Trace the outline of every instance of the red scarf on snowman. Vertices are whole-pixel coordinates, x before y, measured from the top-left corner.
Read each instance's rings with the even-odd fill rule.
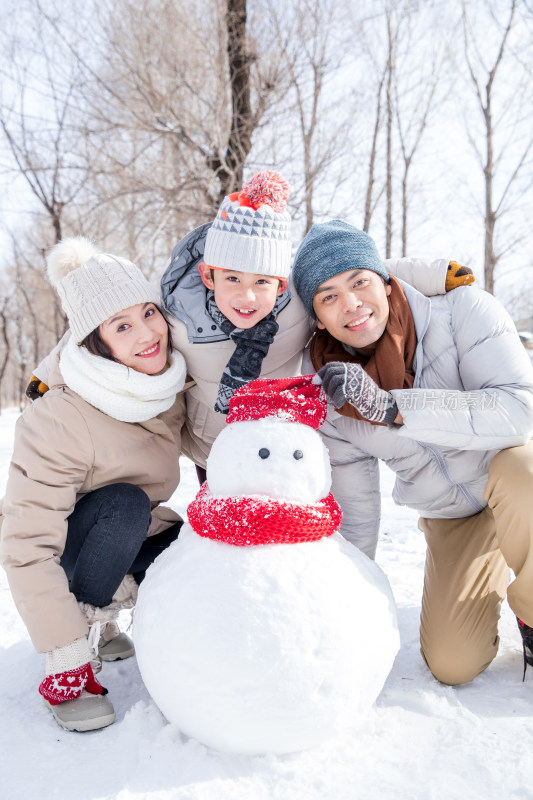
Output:
[[[304,542],[313,541],[332,534],[338,529],[342,518],[341,510],[331,493],[316,503],[304,504],[255,495],[251,496],[213,497],[206,482],[187,510],[188,519],[193,529],[198,535],[239,546]],[[317,430],[325,420],[327,408],[323,391],[311,382],[313,375],[272,380],[256,380],[236,391],[230,402],[230,411],[227,417],[227,423],[275,417],[283,421],[307,424]]]
[[[196,498],[187,509],[188,520],[195,532],[201,536],[240,546],[263,544],[295,543],[318,540],[335,532],[339,527],[342,517],[341,510],[331,493],[316,504],[301,504],[260,496],[234,496],[226,498],[213,497],[206,481],[201,488]]]

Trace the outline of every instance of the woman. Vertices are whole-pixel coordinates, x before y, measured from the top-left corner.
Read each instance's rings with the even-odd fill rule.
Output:
[[[106,691],[93,676],[103,660],[125,659],[134,653],[132,640],[119,631],[116,621],[120,610],[134,606],[137,586],[155,557],[177,537],[181,521],[171,510],[158,507],[170,498],[179,482],[180,432],[185,413],[183,393],[186,371],[184,359],[172,346],[169,326],[158,307],[159,294],[132,262],[99,252],[82,237],[62,241],[53,248],[47,260],[48,277],[56,287],[69,321],[70,337],[51,363],[49,392],[24,411],[16,426],[14,451],[0,520],[1,528],[1,556],[14,599],[37,651],[45,653],[45,676],[38,689],[59,724],[70,730],[91,730],[111,724],[116,716]]]

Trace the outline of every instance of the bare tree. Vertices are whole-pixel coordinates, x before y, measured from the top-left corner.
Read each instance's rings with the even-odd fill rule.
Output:
[[[281,102],[270,120],[272,139],[271,152],[277,152],[276,166],[285,165],[294,174],[292,202],[296,218],[302,208],[304,221],[302,233],[307,233],[313,224],[316,215],[315,194],[317,186],[321,186],[320,215],[328,214],[328,194],[335,195],[346,176],[346,168],[343,175],[339,164],[348,151],[349,111],[340,77],[342,67],[352,55],[347,42],[347,34],[341,23],[344,12],[340,0],[302,0],[292,8],[288,8],[286,3],[270,3],[268,10],[280,55],[281,75],[278,79],[282,88]]]
[[[411,185],[414,176],[418,178],[419,190],[434,183],[435,175],[416,170],[415,165],[423,150],[425,136],[430,126],[432,112],[444,93],[437,91],[443,82],[448,56],[448,44],[453,28],[453,18],[449,11],[443,11],[439,3],[430,2],[422,4],[416,0],[404,0],[394,3],[388,0],[361,7],[361,17],[352,22],[354,36],[359,36],[358,46],[364,54],[366,95],[359,102],[372,111],[367,127],[366,144],[363,151],[366,157],[364,187],[363,229],[368,232],[371,226],[382,225],[385,256],[392,255],[393,248],[405,255],[407,251],[407,239],[410,219],[419,209],[413,210],[413,199],[418,198]],[[439,30],[438,38],[427,33],[435,28]],[[401,237],[401,249],[396,239]]]
[[[9,29],[3,29],[3,38],[9,55],[2,63],[4,88],[0,102],[0,127],[12,163],[4,163],[4,172],[22,178],[51,225],[53,242],[62,239],[65,209],[74,201],[86,182],[88,166],[84,158],[83,138],[76,123],[77,107],[76,93],[79,87],[79,74],[73,64],[68,70],[57,70],[57,61],[61,54],[57,52],[57,42],[48,40],[41,27],[42,21],[37,16],[28,18],[27,25],[32,27],[24,32],[33,46],[28,50],[28,40],[12,37]]]
[[[247,46],[246,31],[247,15],[247,0],[227,0],[226,22],[227,30],[227,48],[231,95],[231,124],[224,155],[218,154],[209,158],[207,162],[220,181],[219,201],[242,186],[244,165],[252,145],[252,136],[261,114],[260,106],[255,113],[251,103],[250,66],[253,57]]]
[[[368,161],[368,173],[365,198],[363,229],[366,233],[369,231],[371,219],[380,195],[376,199],[374,191],[376,168],[376,164],[378,149],[378,138],[382,122],[382,104],[383,100],[382,96],[385,79],[387,75],[387,64],[379,77],[375,98],[375,114],[371,142],[371,146]]]
[[[462,17],[465,60],[483,122],[483,150],[468,126],[468,135],[482,169],[484,185],[484,283],[486,291],[494,292],[495,270],[505,250],[496,246],[497,223],[509,208],[513,189],[527,169],[531,181],[531,166],[529,158],[533,144],[533,137],[530,131],[521,137],[524,127],[524,112],[531,109],[531,75],[518,74],[519,63],[512,59],[511,38],[516,25],[519,0],[507,0],[504,11],[502,2],[497,6],[486,0],[477,4],[476,10],[488,12],[490,32],[483,25],[481,36],[471,20],[471,3],[462,0]],[[514,63],[512,87],[508,87],[504,97],[500,98],[497,91],[498,84],[504,82],[510,68],[510,63]],[[529,101],[525,107],[523,93],[527,86]],[[511,250],[516,242],[507,243],[507,253]],[[525,46],[531,55],[531,38]],[[499,135],[501,144],[497,146]],[[507,154],[512,148],[512,156]]]
[[[369,231],[372,218],[381,199],[385,197],[384,224],[384,234],[385,254],[387,258],[391,256],[393,237],[393,212],[396,164],[395,151],[395,120],[397,116],[395,103],[398,93],[398,76],[397,53],[410,12],[409,0],[398,4],[385,0],[374,8],[374,14],[368,16],[363,23],[353,23],[354,29],[361,28],[361,47],[366,56],[370,72],[369,79],[373,87],[375,108],[368,160],[363,223],[363,230]]]
[[[259,56],[252,48],[248,28],[246,0],[211,0],[200,7],[192,1],[119,0],[114,5],[99,12],[100,32],[94,43],[99,54],[99,63],[73,52],[85,76],[93,133],[103,147],[98,154],[106,172],[113,173],[117,166],[130,175],[134,164],[136,182],[129,185],[139,201],[146,199],[145,213],[167,218],[167,223],[182,230],[214,213],[222,197],[240,187],[245,163],[250,151],[254,132],[259,124],[271,89],[271,82],[261,80],[258,67]],[[46,19],[61,34],[60,23],[43,10]],[[103,134],[111,129],[114,133],[114,144],[105,144]],[[159,35],[163,24],[166,38]]]
[[[392,155],[393,100],[392,91],[395,66],[395,56],[398,34],[398,27],[393,31],[392,13],[389,5],[386,10],[387,46],[386,89],[386,210],[385,233],[385,257],[390,259],[392,251],[392,236],[393,232],[392,209],[392,174],[393,170]]]
[[[410,199],[409,182],[412,165],[423,139],[435,104],[438,89],[443,77],[448,56],[445,33],[441,32],[438,41],[431,43],[431,48],[425,47],[425,28],[431,18],[428,14],[421,27],[419,15],[407,15],[404,33],[396,46],[398,51],[395,60],[393,79],[393,104],[397,135],[401,156],[401,256],[407,256],[408,215]]]
[[[11,246],[5,249],[4,254],[6,261],[2,284],[2,302],[0,318],[0,365],[0,390],[4,399],[8,397],[20,405],[24,400],[24,391],[31,375],[42,359],[51,349],[66,330],[67,320],[61,308],[58,295],[45,278],[44,263],[44,251],[39,249],[45,233],[36,226],[28,233],[21,231],[11,237]]]

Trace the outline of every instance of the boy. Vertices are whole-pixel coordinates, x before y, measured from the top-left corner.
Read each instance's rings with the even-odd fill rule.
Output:
[[[177,349],[185,356],[189,373],[197,383],[187,392],[187,419],[184,432],[183,451],[198,466],[205,467],[212,443],[224,426],[229,399],[237,387],[256,378],[288,377],[300,373],[302,352],[314,329],[312,320],[287,289],[291,263],[290,216],[286,208],[289,185],[277,172],[264,172],[255,176],[242,190],[225,198],[213,223],[206,223],[188,234],[173,250],[170,263],[161,281],[163,303],[173,317],[173,335]]]

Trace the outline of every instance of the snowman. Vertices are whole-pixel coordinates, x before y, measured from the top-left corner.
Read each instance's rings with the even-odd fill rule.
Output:
[[[217,436],[207,462],[207,480],[188,509],[188,524],[183,525],[178,539],[152,564],[140,588],[134,623],[134,635],[138,662],[145,685],[165,717],[185,734],[219,751],[243,754],[286,753],[309,748],[362,723],[382,688],[399,647],[395,605],[387,579],[378,566],[337,533],[342,513],[330,492],[331,470],[327,451],[317,431],[327,415],[323,391],[312,383],[312,375],[296,378],[255,381],[238,390],[231,400],[226,428]]]

